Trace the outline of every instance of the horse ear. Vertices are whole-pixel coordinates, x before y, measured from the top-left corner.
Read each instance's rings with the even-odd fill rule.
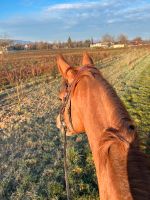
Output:
[[[63,78],[68,80],[68,82],[72,82],[75,76],[75,70],[71,67],[70,66],[65,59],[62,54],[59,54],[56,59],[59,72],[60,72],[63,77]]]
[[[92,59],[87,52],[84,52],[83,55],[82,65],[84,66],[88,65],[93,66],[94,64],[93,60]]]

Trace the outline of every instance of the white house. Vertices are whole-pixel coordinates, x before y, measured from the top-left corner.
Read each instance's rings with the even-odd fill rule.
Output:
[[[115,48],[124,48],[125,46],[125,44],[113,44],[112,47]]]
[[[104,43],[98,42],[100,43],[90,44],[90,48],[95,48],[99,47],[104,48],[108,48],[108,46],[109,48],[108,43]]]

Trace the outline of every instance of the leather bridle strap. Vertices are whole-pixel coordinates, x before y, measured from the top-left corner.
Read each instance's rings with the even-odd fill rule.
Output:
[[[97,71],[98,74],[99,72],[100,71],[96,68],[91,66],[84,66],[80,68],[77,73],[74,80],[70,85],[68,83],[68,88],[67,88],[68,90],[63,100],[63,102],[62,106],[60,110],[60,121],[63,126],[66,130],[68,129],[70,131],[76,132],[73,126],[71,114],[71,95],[73,92],[78,83],[81,79],[84,76],[88,76],[87,74],[83,74],[82,76],[82,72],[86,71],[90,71],[92,72],[91,70],[93,69]],[[66,123],[64,117],[64,113],[66,109],[69,124],[66,125]],[[65,74],[67,74],[68,71],[72,69],[72,67],[70,67],[66,70]]]

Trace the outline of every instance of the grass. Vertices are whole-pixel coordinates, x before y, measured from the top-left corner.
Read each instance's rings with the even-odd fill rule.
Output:
[[[143,143],[142,147],[144,151],[148,152],[148,148],[147,143],[149,136],[149,129],[150,115],[147,114],[150,112],[150,107],[149,103],[150,97],[149,98],[150,84],[150,55],[149,51],[134,50],[134,52],[133,53],[129,52],[128,55],[121,59],[120,62],[115,63],[106,68],[102,69],[104,74],[112,84],[116,90],[122,100],[126,106],[127,109],[133,118],[137,125],[139,134],[141,139]]]
[[[0,104],[2,109],[0,111],[0,157],[1,161],[0,172],[0,199],[5,200],[57,200],[65,200],[66,196],[64,183],[63,160],[62,137],[59,131],[56,127],[55,120],[59,110],[60,104],[58,100],[57,95],[60,83],[60,77],[56,72],[50,73],[49,73],[23,80],[19,84],[14,87],[8,85],[4,87],[0,94]],[[118,94],[125,104],[129,112],[137,124],[140,136],[143,142],[142,148],[146,153],[150,153],[148,146],[150,145],[149,135],[149,114],[150,110],[149,101],[150,82],[149,78],[150,68],[150,51],[147,49],[127,49],[123,51],[110,52],[108,57],[101,60],[100,55],[95,58],[97,65],[101,70],[104,75],[115,88]],[[68,139],[68,150],[69,180],[71,188],[72,200],[98,200],[98,191],[95,171],[91,154],[87,140],[86,135],[78,135]],[[11,55],[9,62],[14,59],[15,62],[22,65],[22,59],[27,60],[27,55],[31,59],[35,59],[40,58],[38,64],[45,53],[43,52],[37,52],[35,56],[32,51],[29,55],[21,52],[17,59],[16,55]],[[80,62],[81,56],[81,52],[74,52],[67,58],[71,59],[77,53],[78,58],[76,62]],[[102,52],[97,50],[95,54],[99,54]],[[67,51],[64,52],[68,55]]]

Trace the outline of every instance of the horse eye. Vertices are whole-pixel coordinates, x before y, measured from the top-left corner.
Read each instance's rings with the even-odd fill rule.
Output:
[[[135,126],[131,124],[131,125],[128,126],[128,129],[132,131],[136,130],[135,129]]]

